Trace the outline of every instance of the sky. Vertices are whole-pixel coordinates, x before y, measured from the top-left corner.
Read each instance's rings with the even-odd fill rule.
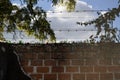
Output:
[[[109,8],[117,7],[118,3],[118,0],[103,0],[105,1],[99,0],[80,0],[78,1],[83,1],[87,3],[88,4],[93,6],[93,9],[101,9],[105,10]],[[38,4],[40,6],[45,10],[50,10],[51,7],[52,9],[51,4],[52,4],[51,1],[47,0],[40,0]]]
[[[51,1],[47,0],[39,0],[38,4],[36,5],[42,7],[47,13],[47,20],[50,21],[51,27],[54,31],[58,42],[61,41],[83,41],[89,39],[89,36],[94,35],[96,34],[96,30],[94,26],[95,25],[87,26],[88,27],[78,25],[78,24],[75,23],[78,22],[85,22],[91,20],[92,20],[98,17],[96,12],[84,12],[81,10],[108,10],[108,8],[111,9],[115,7],[117,7],[118,3],[117,0],[103,0],[105,1],[99,0],[77,0],[76,5],[75,11],[78,10],[76,11],[80,11],[82,12],[69,12],[71,13],[66,12],[66,11],[65,7],[61,6],[52,6],[52,5]],[[25,42],[38,42],[38,40],[33,39],[33,37],[30,38],[26,36],[23,36],[22,39],[19,35],[18,37],[19,38],[13,41],[17,41],[22,40]],[[118,17],[114,23],[114,26],[119,28],[120,29],[118,25],[120,25],[120,20]],[[21,3],[16,0],[13,0],[13,3],[15,4],[19,4]],[[9,38],[10,40],[11,35],[9,34],[10,35]],[[5,37],[8,38],[8,36]],[[54,14],[53,12],[54,10]],[[62,10],[62,14],[61,12]]]

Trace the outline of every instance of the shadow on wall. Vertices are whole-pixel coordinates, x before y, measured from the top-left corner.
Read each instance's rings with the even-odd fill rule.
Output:
[[[0,43],[0,80],[31,80],[31,78],[30,78],[26,75],[25,74],[22,70],[20,66],[19,61],[16,54],[15,55],[15,51],[12,45],[7,43]]]

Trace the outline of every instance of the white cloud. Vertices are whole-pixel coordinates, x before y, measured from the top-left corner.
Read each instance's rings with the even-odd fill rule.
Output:
[[[18,7],[18,8],[22,8],[28,5],[25,4],[23,5],[24,4],[15,3],[11,3],[14,5]]]
[[[87,3],[83,1],[77,0],[76,6],[76,10],[91,10],[92,9],[92,5],[90,5]]]
[[[96,31],[92,31],[90,30],[95,30],[95,28],[91,25],[92,26],[87,26],[87,27],[76,24],[76,22],[85,22],[93,19],[96,18],[96,14],[92,13],[94,12],[88,12],[83,10],[92,10],[92,6],[87,4],[87,3],[83,1],[77,0],[75,11],[80,11],[78,12],[67,12],[64,6],[54,6],[52,9],[52,11],[48,11],[47,14],[48,18],[47,16],[48,21],[51,21],[50,24],[51,24],[51,28],[55,31],[55,36],[56,34],[57,41],[79,41],[89,39],[89,36],[96,33]],[[12,38],[7,36],[8,38],[8,40],[12,40],[13,42],[19,42],[20,40],[24,42],[37,42],[37,40],[34,40],[32,36],[32,38],[28,38],[26,35],[26,37],[22,37],[24,38],[22,39],[21,40],[19,36],[17,40],[10,39]],[[22,5],[15,4],[14,5],[20,6]],[[54,14],[53,12],[54,10]],[[64,30],[66,31],[63,31]]]
[[[76,5],[75,12],[70,12],[66,12],[66,10],[64,6],[54,6],[53,9],[54,13],[51,12],[53,11],[48,11],[47,16],[49,17],[47,18],[50,22],[51,20],[51,26],[54,31],[55,29],[55,33],[58,41],[62,41],[60,40],[66,41],[64,40],[70,41],[74,41],[72,40],[76,41],[85,40],[89,38],[89,36],[96,33],[96,31],[92,31],[90,30],[95,30],[95,29],[92,25],[90,26],[84,27],[86,26],[81,26],[75,23],[78,22],[84,22],[94,19],[96,16],[97,15],[92,12],[84,11],[87,10],[92,10],[92,6],[87,4],[86,2],[81,1],[77,0],[77,1]],[[66,30],[67,31],[62,31],[62,30]],[[78,12],[76,12],[76,11],[80,11]],[[85,31],[86,30],[88,31]]]

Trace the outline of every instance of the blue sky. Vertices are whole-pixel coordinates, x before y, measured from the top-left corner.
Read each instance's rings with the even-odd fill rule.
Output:
[[[117,7],[118,3],[118,0],[103,0],[105,1],[101,0],[82,0],[80,1],[84,1],[88,3],[88,4],[93,6],[93,9],[101,9],[105,10],[109,8],[111,9],[112,8]],[[42,9],[49,10],[51,6],[51,1],[45,0],[40,0],[39,3],[40,6],[44,8]]]
[[[115,7],[118,7],[118,0],[103,0],[105,1],[101,0],[80,0],[86,2],[90,5],[92,5],[94,11],[95,10],[106,10],[111,9]],[[51,1],[47,0],[40,0],[38,4],[39,5],[45,10],[51,10],[51,3],[52,5]],[[118,27],[120,30],[120,25],[119,27],[120,23],[120,18],[117,18],[115,22],[114,20],[114,27]]]
[[[105,10],[109,8],[111,9],[112,8],[117,7],[118,3],[118,0],[82,0],[93,6],[93,9],[101,9]]]
[[[108,8],[111,9],[117,7],[118,7],[118,0],[103,0],[105,1],[101,0],[82,0],[93,6],[93,9],[98,10],[107,10]],[[116,18],[115,22],[114,20],[114,25],[113,26],[118,28],[119,30],[120,28],[119,24],[120,26],[120,17],[118,18]]]
[[[85,27],[76,25],[76,22],[79,21],[87,21],[95,18],[96,17],[96,13],[85,12],[81,13],[53,13],[47,14],[48,18],[47,19],[53,22],[49,23],[51,24],[51,28],[61,30],[67,29],[67,30],[71,29],[74,30],[85,29],[83,30],[92,29],[94,28],[93,26]],[[82,10],[86,9],[91,10],[91,9],[96,10],[107,10],[108,8],[111,9],[118,6],[118,2],[117,1],[119,0],[103,0],[105,1],[101,0],[78,0],[77,2],[76,9],[79,10],[84,9]],[[66,40],[69,41],[69,40],[73,41],[80,40],[84,40],[88,38],[89,38],[89,36],[96,33],[97,32],[91,31],[55,31],[55,32],[57,39],[57,40],[61,40],[60,39],[64,41]],[[56,6],[54,7],[51,6],[52,4],[50,0],[39,0],[38,4],[37,5],[41,7],[46,11],[52,10],[54,11],[59,8],[61,7],[57,6],[59,7]],[[120,23],[120,18],[117,18],[115,22],[114,20],[114,27],[116,27],[120,29],[119,27]],[[18,0],[13,0],[14,3],[18,3],[19,4]],[[70,17],[68,18],[63,18],[65,17]],[[90,7],[91,5],[92,7],[92,8]],[[64,11],[63,9],[62,11]]]
[[[106,9],[105,10],[109,8],[117,7],[118,3],[118,0],[103,0],[105,1],[101,0],[82,0],[80,1],[84,1],[88,3],[88,4],[93,6],[93,9],[104,9],[102,10]],[[38,5],[42,7],[43,9],[48,10],[51,8],[51,4],[52,4],[50,0],[39,0]],[[20,3],[20,1],[18,0],[12,0],[12,2],[16,3]]]

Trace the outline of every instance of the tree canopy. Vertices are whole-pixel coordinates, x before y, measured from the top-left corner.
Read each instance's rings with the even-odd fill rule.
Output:
[[[99,15],[101,14],[98,15],[100,16],[96,19],[91,21],[85,22],[84,23],[80,22],[80,24],[78,21],[78,24],[87,26],[88,25],[94,24],[97,29],[97,31],[96,35],[91,35],[90,37],[91,41],[93,41],[94,43],[94,41],[99,39],[101,43],[102,42],[120,42],[120,35],[117,34],[118,29],[114,27],[112,26],[114,25],[111,25],[114,20],[115,22],[116,17],[120,17],[120,0],[118,2],[118,7],[107,10],[109,11],[104,14]]]
[[[52,41],[55,41],[56,39],[54,31],[51,29],[49,21],[46,20],[47,14],[46,16],[46,12],[43,9],[38,6],[34,7],[38,2],[40,0],[19,0],[22,1],[28,6],[25,6],[21,8],[16,6],[11,3],[11,0],[0,0],[0,40],[5,40],[3,36],[3,32],[5,31],[10,32],[14,32],[20,30],[21,30],[25,31],[28,35],[33,36],[38,39],[40,40],[44,40],[48,39]],[[91,36],[90,38],[93,40],[95,40],[95,38],[99,38],[101,42],[110,42],[119,41],[117,35],[116,36],[117,28],[112,28],[109,22],[109,21],[113,21],[117,18],[115,17],[119,17],[120,11],[120,0],[118,0],[118,7],[110,10],[106,13],[103,15],[98,15],[100,16],[96,19],[95,20],[83,23],[80,22],[81,25],[88,25],[95,24],[95,26],[97,29],[97,31],[96,36]],[[60,4],[66,6],[66,7],[69,12],[75,10],[76,0],[47,0],[50,1],[54,4],[52,5],[56,5]],[[100,35],[100,34],[104,28],[104,34]]]
[[[1,40],[5,40],[3,36],[2,32],[6,31],[9,32],[14,32],[19,30],[23,30],[24,31],[29,35],[31,35],[40,40],[44,40],[49,39],[51,41],[55,41],[56,39],[54,32],[51,28],[49,23],[46,19],[46,13],[43,9],[38,6],[34,8],[34,4],[35,6],[39,0],[21,0],[19,1],[23,1],[27,6],[20,8],[16,6],[12,5],[11,1],[9,0],[0,0],[0,12],[1,10],[0,15],[0,38]],[[53,5],[62,4],[67,5],[68,12],[69,11],[74,10],[75,6],[75,1],[73,0],[68,0],[68,2],[64,2],[64,0],[50,0],[48,1],[52,1]]]

